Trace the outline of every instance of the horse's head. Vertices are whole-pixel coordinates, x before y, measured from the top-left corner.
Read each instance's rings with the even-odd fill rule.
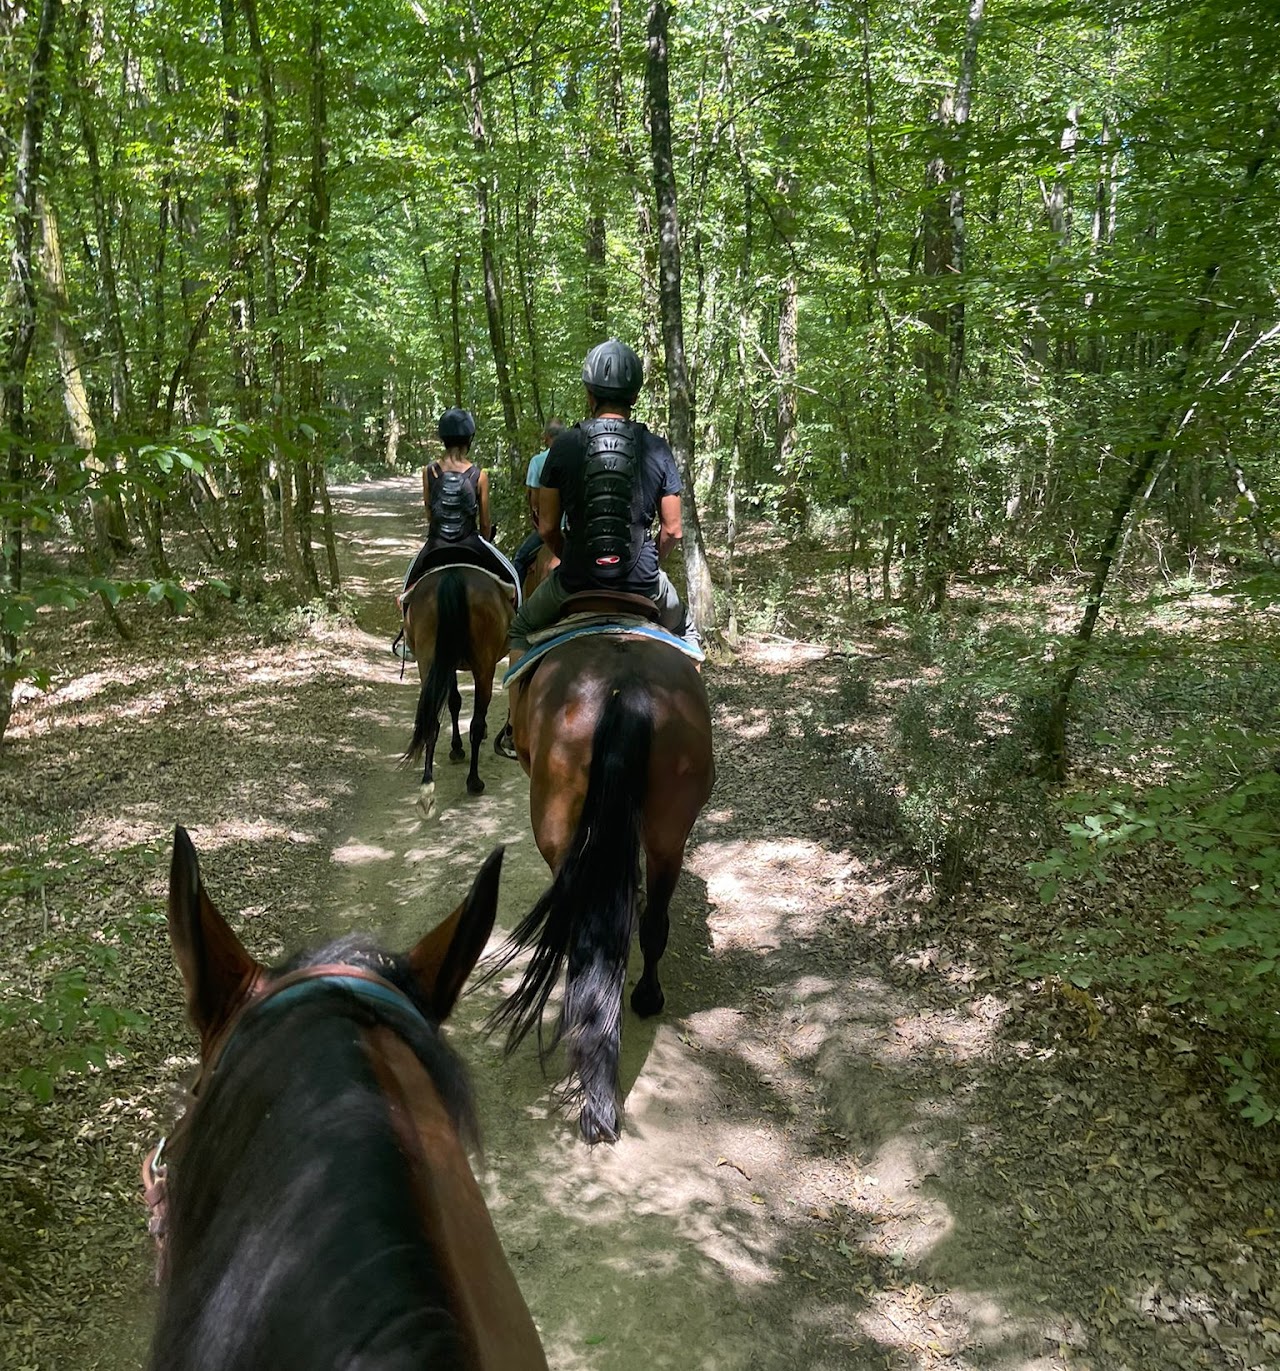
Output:
[[[353,1348],[393,1355],[367,1364],[546,1371],[538,1339],[466,1159],[472,1103],[462,1062],[435,1030],[450,1015],[494,925],[502,850],[486,860],[467,895],[446,919],[402,955],[387,954],[351,935],[271,969],[251,956],[209,898],[189,835],[176,829],[167,921],[189,1013],[201,1041],[201,1069],[184,1117],[144,1163],[143,1179],[160,1248],[163,1289],[152,1367],[290,1371],[317,1365],[346,1365]]]
[[[195,848],[182,826],[175,828],[168,908],[168,924],[171,943],[184,986],[188,1014],[201,1040],[201,1055],[205,1064],[216,1053],[241,1010],[269,992],[277,980],[336,960],[338,946],[299,958],[274,972],[251,956],[218,910],[203,885]],[[449,916],[402,955],[393,957],[353,944],[341,945],[342,965],[384,977],[405,993],[428,1020],[438,1025],[448,1018],[470,973],[484,949],[495,920],[502,851],[499,847],[487,858],[466,897]]]

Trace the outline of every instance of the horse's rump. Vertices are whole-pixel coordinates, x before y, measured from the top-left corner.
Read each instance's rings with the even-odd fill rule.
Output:
[[[661,920],[680,868],[689,831],[710,790],[714,773],[706,693],[694,663],[668,644],[635,637],[594,636],[573,638],[549,651],[522,686],[512,709],[517,750],[529,761],[531,814],[535,838],[553,873],[552,885],[519,925],[493,974],[524,948],[533,952],[517,991],[497,1010],[490,1025],[508,1027],[508,1052],[537,1024],[539,1028],[551,993],[567,961],[564,1007],[552,1040],[565,1038],[570,1066],[582,1086],[581,1128],[588,1141],[612,1141],[617,1135],[617,1071],[623,987],[630,942],[637,915],[642,863],[646,869],[650,899],[658,889]]]

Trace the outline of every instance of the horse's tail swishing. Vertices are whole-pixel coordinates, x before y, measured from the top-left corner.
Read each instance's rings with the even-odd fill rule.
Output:
[[[435,598],[435,635],[430,666],[420,690],[412,739],[403,761],[411,761],[425,751],[423,785],[430,785],[434,751],[442,706],[455,680],[456,670],[468,662],[471,652],[468,599],[465,579],[458,570],[446,570],[440,575]]]
[[[549,889],[517,927],[493,975],[523,950],[532,947],[533,956],[517,990],[492,1016],[491,1028],[508,1024],[507,1052],[511,1052],[536,1025],[543,1056],[564,1039],[570,1071],[578,1077],[582,1100],[580,1127],[587,1142],[615,1141],[618,1134],[618,1066],[620,1046],[622,994],[636,910],[641,868],[641,833],[653,730],[652,702],[647,682],[631,677],[614,688],[595,727],[587,790],[578,824]],[[550,1044],[542,1044],[541,1026],[544,1010],[567,956],[568,966],[563,1008]]]

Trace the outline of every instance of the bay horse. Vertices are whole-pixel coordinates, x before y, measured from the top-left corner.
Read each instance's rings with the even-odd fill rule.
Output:
[[[472,1101],[463,1066],[439,1033],[487,940],[494,923],[502,849],[483,864],[469,893],[448,918],[403,955],[391,955],[350,936],[270,970],[249,955],[203,887],[194,846],[181,826],[175,831],[168,909],[169,936],[202,1050],[194,1093],[171,1138],[149,1154],[142,1173],[160,1253],[161,1300],[148,1365],[151,1371],[407,1371],[423,1367],[492,1371],[547,1371],[538,1335],[506,1260],[463,1148],[475,1134]]]
[[[462,700],[457,681],[458,669],[470,670],[474,680],[474,709],[469,729],[470,765],[466,784],[469,795],[480,795],[486,788],[478,773],[479,748],[487,732],[486,722],[497,664],[506,654],[507,633],[515,611],[509,595],[495,579],[477,568],[454,566],[424,574],[411,588],[404,603],[406,641],[417,663],[421,684],[411,744],[402,758],[407,763],[424,756],[424,767],[416,805],[425,820],[437,812],[433,771],[442,704],[448,699],[452,724],[451,761],[465,759],[459,723]]]
[[[638,920],[644,970],[631,995],[631,1007],[641,1018],[659,1013],[665,1002],[657,971],[669,935],[669,910],[691,828],[711,792],[715,775],[709,706],[701,677],[692,659],[668,644],[641,637],[594,635],[571,639],[549,651],[529,678],[515,685],[512,712],[515,747],[530,781],[531,820],[536,842],[553,875],[552,884],[518,926],[485,977],[491,980],[525,948],[534,952],[516,990],[490,1017],[491,1030],[506,1025],[509,1054],[536,1025],[543,1057],[562,1039],[581,1103],[579,1127],[588,1144],[617,1141],[620,1109],[618,1077],[623,991],[631,940]],[[543,1013],[567,961],[562,1010],[549,1044],[542,1040]],[[641,862],[644,866],[644,908],[640,914]]]

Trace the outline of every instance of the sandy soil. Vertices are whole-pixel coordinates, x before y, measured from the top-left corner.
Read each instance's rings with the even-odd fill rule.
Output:
[[[962,1134],[944,1100],[927,1101],[928,1126],[894,1081],[893,1053],[910,1055],[915,1028],[893,1027],[908,1008],[853,960],[840,935],[861,865],[850,855],[789,833],[781,776],[768,775],[768,751],[731,710],[721,708],[721,786],[695,833],[673,909],[673,939],[664,965],[668,1007],[658,1023],[625,1019],[623,1068],[627,1129],[616,1147],[588,1150],[559,1111],[531,1049],[507,1061],[479,1029],[500,988],[469,995],[453,1030],[473,1068],[485,1141],[483,1174],[495,1219],[555,1367],[618,1369],[878,1366],[915,1345],[924,1365],[967,1347],[1001,1350],[1051,1366],[1052,1320],[1015,1310],[1000,1285],[934,1289],[909,1277],[956,1225],[945,1201],[927,1196],[924,1178]],[[494,843],[506,844],[500,924],[507,929],[537,898],[549,877],[527,826],[527,782],[517,766],[485,752],[486,795],[466,796],[463,765],[438,767],[441,818],[423,825],[413,807],[413,776],[390,769],[411,725],[415,690],[392,679],[383,654],[394,621],[380,592],[402,566],[405,547],[386,535],[393,509],[405,525],[414,517],[412,488],[380,485],[341,496],[351,586],[360,594],[371,672],[384,681],[362,719],[362,735],[385,760],[351,797],[349,823],[331,850],[336,874],[317,901],[320,930],[372,927],[391,945],[408,944],[461,889]],[[961,1011],[928,1026],[930,1055],[973,1057],[990,1040],[992,1023]],[[760,646],[733,669],[737,679],[774,675],[822,651]]]
[[[587,1150],[561,1113],[529,1047],[508,1061],[479,1028],[499,989],[468,995],[452,1031],[473,1070],[486,1149],[478,1170],[511,1261],[557,1371],[899,1368],[1259,1367],[1280,1364],[1272,1153],[1248,1156],[1205,1094],[1133,1030],[1099,1063],[1095,1023],[1028,1002],[1001,966],[999,913],[971,912],[960,927],[926,903],[901,863],[841,807],[839,754],[806,738],[798,704],[837,697],[852,653],[878,691],[904,669],[880,639],[851,643],[844,652],[762,636],[707,673],[717,729],[718,787],[697,828],[673,907],[662,1018],[624,1021],[625,1134],[616,1146]],[[5,856],[37,847],[76,878],[9,902],[6,927],[32,947],[44,928],[94,932],[142,902],[143,927],[120,947],[120,985],[154,1025],[132,1056],[60,1089],[55,1105],[0,1122],[0,1365],[42,1371],[136,1368],[146,1345],[149,1259],[136,1188],[137,1158],[168,1117],[173,1088],[193,1059],[158,911],[170,824],[192,828],[213,894],[262,957],[358,926],[405,946],[454,903],[493,844],[506,844],[500,923],[509,929],[548,880],[528,829],[526,781],[516,764],[484,751],[484,796],[465,795],[465,768],[439,756],[440,817],[424,825],[414,807],[417,776],[394,765],[409,736],[417,689],[386,652],[396,621],[390,595],[414,546],[419,514],[412,480],[338,490],[345,577],[359,627],[297,623],[286,637],[173,623],[156,642],[119,646],[85,623],[62,629],[61,664],[48,692],[26,695],[0,763],[0,809],[23,806],[23,833],[0,826]]]

